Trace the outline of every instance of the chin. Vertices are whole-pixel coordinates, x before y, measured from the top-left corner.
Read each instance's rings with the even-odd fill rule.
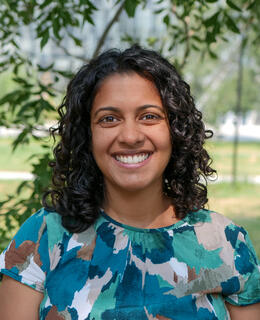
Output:
[[[144,181],[139,181],[137,182],[129,182],[124,184],[120,184],[120,189],[124,190],[128,192],[137,192],[144,191],[146,189],[151,189],[149,188],[154,187],[154,185],[149,183],[145,183]]]

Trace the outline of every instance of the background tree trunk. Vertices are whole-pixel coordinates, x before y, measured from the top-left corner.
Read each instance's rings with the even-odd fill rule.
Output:
[[[241,106],[243,90],[243,58],[245,50],[245,39],[244,35],[241,35],[241,39],[239,51],[238,66],[238,75],[237,82],[236,99],[235,112],[234,135],[233,152],[232,175],[232,179],[233,185],[236,185],[237,181],[237,160],[239,140],[239,124],[241,120],[241,114],[242,106]]]

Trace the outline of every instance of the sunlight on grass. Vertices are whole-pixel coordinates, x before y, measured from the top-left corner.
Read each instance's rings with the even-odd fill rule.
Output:
[[[238,149],[238,174],[241,176],[256,175],[260,175],[260,143],[254,142],[240,142]],[[232,159],[233,147],[231,142],[225,142],[211,141],[206,144],[206,147],[209,153],[213,160],[213,167],[218,170],[219,175],[232,175]]]
[[[28,144],[23,145],[18,147],[13,153],[12,148],[12,138],[0,138],[0,155],[1,153],[0,162],[0,171],[29,171],[32,169],[31,160],[27,160],[34,154],[39,154],[45,151],[41,146],[39,142],[34,140]],[[46,136],[45,140],[46,144],[50,144],[50,149],[52,146],[50,140]]]
[[[260,257],[260,199],[260,185],[243,183],[240,183],[235,186],[229,183],[220,183],[218,184],[210,184],[208,189],[209,191],[209,209],[223,214],[228,217],[232,220],[237,224],[243,226],[247,230],[255,248],[257,253],[258,257]]]

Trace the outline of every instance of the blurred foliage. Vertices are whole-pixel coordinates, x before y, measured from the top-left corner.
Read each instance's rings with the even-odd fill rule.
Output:
[[[153,1],[153,8],[150,1],[144,0],[109,0],[113,5],[113,14],[111,19],[107,18],[104,24],[104,30],[94,46],[94,50],[91,55],[87,49],[83,55],[74,55],[66,45],[65,39],[72,41],[76,48],[85,48],[88,41],[88,34],[85,30],[86,26],[96,24],[95,18],[97,13],[102,11],[102,1],[82,0],[2,0],[0,4],[0,72],[8,70],[12,72],[12,80],[15,84],[15,88],[0,98],[0,125],[8,127],[16,126],[20,128],[21,132],[13,143],[13,150],[33,139],[40,140],[37,134],[39,130],[38,126],[46,121],[46,115],[55,111],[56,100],[61,94],[59,84],[65,82],[72,77],[71,71],[58,68],[55,58],[46,65],[35,62],[25,50],[23,40],[25,33],[30,33],[34,39],[34,46],[44,51],[51,42],[60,49],[68,59],[86,62],[91,58],[98,55],[107,42],[109,33],[113,25],[117,24],[122,13],[126,13],[129,20],[135,17],[137,10],[152,8],[154,17],[160,19],[166,30],[164,37],[149,37],[144,45],[157,48],[175,64],[180,71],[186,64],[191,54],[196,52],[203,57],[208,56],[214,59],[218,58],[215,48],[216,43],[223,41],[229,41],[229,34],[244,34],[249,43],[255,44],[260,39],[259,20],[259,0],[224,1],[212,0],[161,0]],[[1,209],[0,238],[2,242],[9,238],[8,234],[14,227],[13,218],[19,225],[41,206],[41,195],[49,186],[51,173],[47,165],[51,157],[50,147],[42,141],[43,146],[47,151],[33,158],[33,173],[35,177],[33,181],[25,181],[21,183],[17,190],[18,195],[24,189],[29,190],[29,196],[25,199],[21,200],[12,195],[0,203]],[[121,39],[129,43],[138,41],[138,35],[126,34]],[[46,74],[50,75],[47,82],[44,78]]]
[[[233,76],[229,77],[224,81],[223,81],[218,90],[216,94],[211,101],[211,108],[208,108],[207,112],[212,114],[224,114],[230,110],[234,110],[235,106],[234,95],[231,94],[235,92],[237,83],[236,84],[237,79]],[[259,87],[260,81],[258,80],[259,85],[251,85],[256,83],[256,79],[257,75],[255,71],[248,68],[244,72],[243,89],[245,93],[242,97],[242,103],[243,109],[241,113],[245,115],[248,111],[252,110],[259,110],[260,112],[260,107],[259,103],[260,99],[260,94]],[[208,114],[208,118],[211,122],[218,121],[218,117],[212,118]],[[222,98],[225,97],[225,99]]]
[[[238,75],[237,70],[237,56],[235,50],[239,42],[228,48],[226,44],[218,47],[216,53],[225,52],[225,56],[217,60],[208,61],[201,66],[198,58],[192,63],[189,62],[184,74],[189,75],[188,79],[191,84],[192,90],[201,109],[206,122],[217,127],[227,112],[231,111],[235,112],[236,102],[236,95]],[[243,94],[241,98],[241,116],[246,117],[248,112],[252,110],[260,112],[260,93],[259,89],[260,83],[260,46],[258,51],[250,49],[252,48],[247,46],[244,61],[243,84]]]

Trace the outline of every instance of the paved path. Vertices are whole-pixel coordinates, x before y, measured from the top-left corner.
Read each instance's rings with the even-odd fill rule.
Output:
[[[29,172],[11,171],[0,171],[0,180],[32,180],[34,176],[30,173]]]
[[[255,175],[257,176],[238,176],[237,181],[241,182],[257,184],[260,184],[260,175]],[[231,175],[227,175],[225,176],[218,176],[216,183],[223,182],[232,182],[232,177]],[[214,181],[213,182],[214,184]]]
[[[10,171],[0,171],[0,180],[31,180],[35,177],[30,172]],[[240,182],[246,182],[251,183],[260,184],[260,175],[256,175],[258,176],[239,176],[237,180]],[[230,182],[232,181],[232,176],[227,175],[225,176],[219,176],[217,180],[218,181],[214,181],[208,183]]]

